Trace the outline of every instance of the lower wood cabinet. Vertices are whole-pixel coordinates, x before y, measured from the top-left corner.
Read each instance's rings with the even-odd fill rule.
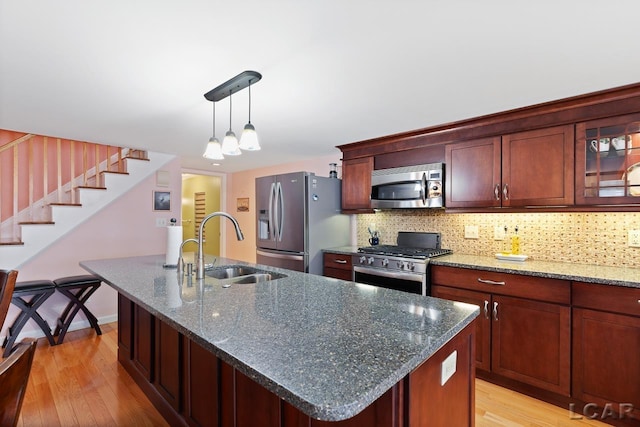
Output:
[[[331,277],[344,280],[351,281],[353,276],[352,267],[352,256],[343,254],[331,253],[323,253],[323,275],[326,277]]]
[[[483,271],[439,266],[432,266],[432,296],[479,305],[482,312],[476,324],[476,366],[479,376],[490,374],[513,380],[566,396],[570,396],[571,317],[570,304],[570,283],[565,281]]]
[[[634,418],[640,421],[640,289],[607,286],[574,282],[572,286],[574,303],[573,318],[573,395],[578,399],[589,404],[597,404],[601,410],[612,411],[618,414],[613,418]],[[583,412],[579,407],[576,412]]]

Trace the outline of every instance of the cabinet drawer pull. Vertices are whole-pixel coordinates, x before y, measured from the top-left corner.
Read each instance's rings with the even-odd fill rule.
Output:
[[[494,302],[493,305],[493,312],[494,320],[496,321],[500,320],[498,318],[498,302]]]
[[[509,200],[509,197],[508,184],[504,184],[503,188],[503,192],[504,200]]]
[[[496,184],[494,188],[495,201],[496,200],[500,200],[500,184]]]
[[[334,258],[334,262],[337,263],[342,264],[346,264],[347,262],[347,260],[335,259]]]
[[[485,300],[484,303],[484,314],[486,319],[489,319],[489,311],[488,307],[489,301]]]
[[[492,285],[497,285],[502,286],[506,285],[506,282],[502,281],[499,282],[485,279],[478,278],[477,281],[481,283]]]

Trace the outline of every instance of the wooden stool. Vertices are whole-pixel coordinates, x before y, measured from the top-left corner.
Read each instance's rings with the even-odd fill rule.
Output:
[[[21,309],[21,312],[9,329],[9,333],[2,346],[4,348],[3,357],[8,357],[21,330],[29,319],[33,319],[38,325],[44,333],[48,340],[50,345],[54,346],[56,343],[51,332],[51,328],[36,310],[55,292],[55,286],[53,282],[49,280],[35,280],[31,281],[16,282],[11,301],[12,304]]]
[[[55,288],[69,299],[69,303],[58,320],[56,329],[54,335],[56,335],[58,344],[62,343],[70,325],[79,310],[82,310],[91,326],[96,331],[97,335],[101,335],[101,331],[96,318],[89,310],[85,304],[88,299],[98,288],[101,284],[101,280],[98,276],[90,275],[81,275],[60,278],[53,281]]]

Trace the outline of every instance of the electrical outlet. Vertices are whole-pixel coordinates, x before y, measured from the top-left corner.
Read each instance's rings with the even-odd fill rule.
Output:
[[[640,230],[629,230],[628,233],[628,246],[633,247],[640,247]]]
[[[156,218],[156,227],[166,227],[167,225],[167,219],[165,218]]]
[[[478,239],[479,237],[479,230],[478,226],[467,225],[464,230],[465,234],[465,236],[464,234],[465,239]]]
[[[494,226],[494,240],[504,240],[506,236],[506,235],[504,227],[500,226]]]
[[[451,353],[442,363],[441,368],[441,386],[443,386],[453,375],[456,371],[457,357],[457,350]]]

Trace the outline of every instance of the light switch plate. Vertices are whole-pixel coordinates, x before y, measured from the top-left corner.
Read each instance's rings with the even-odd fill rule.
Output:
[[[443,386],[453,375],[456,371],[457,357],[457,350],[451,353],[442,363],[441,376],[441,386]]]
[[[156,218],[156,227],[166,227],[167,225],[167,219],[165,218]]]
[[[478,226],[470,225],[466,225],[464,231],[465,229],[465,239],[478,239],[479,237],[479,230]]]
[[[500,226],[494,226],[494,240],[504,240],[506,236],[506,235],[504,227]]]

